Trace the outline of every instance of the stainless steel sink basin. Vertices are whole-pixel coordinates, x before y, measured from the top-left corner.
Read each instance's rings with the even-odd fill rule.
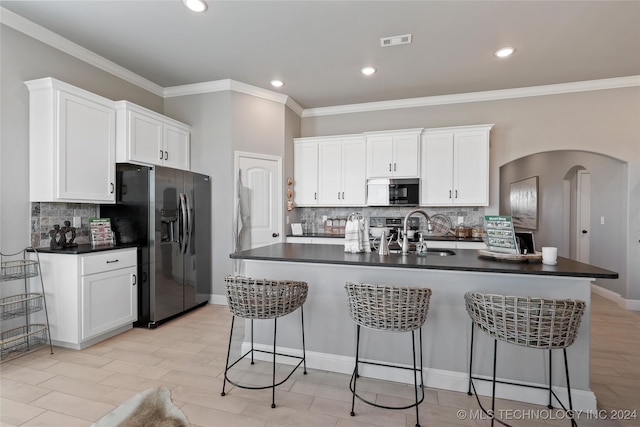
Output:
[[[452,256],[457,254],[454,251],[447,249],[432,248],[428,248],[427,251],[427,255],[448,256]]]

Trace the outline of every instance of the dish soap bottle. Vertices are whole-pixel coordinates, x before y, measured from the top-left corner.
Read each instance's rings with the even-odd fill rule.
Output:
[[[421,256],[426,256],[427,254],[427,243],[423,240],[423,236],[421,232],[419,235],[419,240],[416,244],[416,255]]]

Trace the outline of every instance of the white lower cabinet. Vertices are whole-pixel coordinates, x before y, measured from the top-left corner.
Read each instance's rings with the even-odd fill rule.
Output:
[[[52,283],[46,292],[51,328],[51,337],[54,345],[78,349],[86,347],[132,327],[137,318],[137,249],[111,250],[87,254],[70,254],[40,253],[42,272],[45,280]]]

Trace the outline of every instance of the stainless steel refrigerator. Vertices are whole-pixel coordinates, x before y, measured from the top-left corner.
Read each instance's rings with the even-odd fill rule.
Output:
[[[116,235],[116,244],[136,245],[138,249],[139,306],[137,326],[153,328],[162,322],[207,303],[211,292],[211,189],[209,176],[163,167],[149,167],[130,164],[117,164],[116,205],[100,205],[100,216],[111,218],[112,227]]]

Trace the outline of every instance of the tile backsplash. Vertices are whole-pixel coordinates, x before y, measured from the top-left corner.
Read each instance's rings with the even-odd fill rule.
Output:
[[[314,225],[316,230],[322,230],[321,225],[323,222],[323,216],[327,216],[327,218],[347,218],[352,212],[361,212],[366,218],[375,217],[404,217],[409,210],[414,209],[409,207],[347,207],[343,208],[339,207],[314,208],[308,207],[297,207],[297,218],[299,222],[305,222],[310,225],[309,230],[311,230]],[[465,226],[483,225],[484,221],[484,207],[420,207],[430,215],[441,214],[449,217],[454,228],[458,223],[458,217],[463,217]],[[421,228],[426,228],[426,224],[422,224],[425,220],[422,216],[418,216],[421,220]]]
[[[31,243],[34,248],[49,247],[51,238],[49,232],[54,229],[55,224],[64,227],[64,221],[70,221],[72,225],[74,216],[81,217],[81,227],[76,228],[76,237],[74,242],[80,244],[86,244],[90,243],[89,218],[98,216],[98,209],[97,205],[80,203],[65,203],[31,202]]]

